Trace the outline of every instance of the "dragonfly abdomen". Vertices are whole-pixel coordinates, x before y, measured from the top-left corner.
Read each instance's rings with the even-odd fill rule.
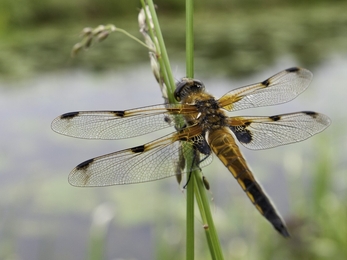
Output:
[[[209,133],[209,144],[212,150],[233,175],[243,190],[244,190],[251,201],[262,215],[273,225],[275,229],[279,231],[283,236],[288,237],[289,235],[284,223],[277,213],[267,196],[255,179],[245,160],[228,128],[221,128]]]

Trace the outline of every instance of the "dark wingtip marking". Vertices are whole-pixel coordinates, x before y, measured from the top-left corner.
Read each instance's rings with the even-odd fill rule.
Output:
[[[70,119],[75,117],[80,113],[78,112],[68,112],[70,113],[66,113],[60,116],[61,119]]]
[[[300,70],[298,67],[292,67],[285,70],[288,72],[296,72]]]
[[[88,168],[90,164],[94,161],[94,159],[90,159],[86,161],[81,163],[78,165],[76,167],[77,170],[84,170]]]
[[[143,145],[142,145],[135,147],[131,148],[131,151],[135,153],[139,153],[144,152],[145,148],[145,146]]]
[[[305,112],[305,114],[310,116],[314,118],[318,115],[316,112],[312,111],[303,111],[304,114]]]
[[[268,87],[270,83],[269,79],[265,79],[267,80],[264,80],[261,84],[267,87],[267,85]]]
[[[269,118],[274,121],[277,121],[281,119],[281,117],[277,115],[275,116],[270,116]]]
[[[114,114],[119,117],[124,117],[125,113],[125,111],[113,111]]]

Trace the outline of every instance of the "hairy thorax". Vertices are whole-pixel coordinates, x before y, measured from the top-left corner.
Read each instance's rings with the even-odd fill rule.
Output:
[[[193,95],[188,96],[184,102],[190,104],[195,104],[198,110],[198,114],[196,114],[194,120],[193,118],[187,123],[191,124],[198,123],[204,133],[209,132],[207,131],[218,129],[226,125],[227,117],[215,98],[211,95],[207,93],[196,93]]]

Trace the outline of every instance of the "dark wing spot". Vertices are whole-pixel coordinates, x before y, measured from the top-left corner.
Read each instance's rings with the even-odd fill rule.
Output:
[[[316,118],[317,117],[317,113],[312,111],[304,111],[301,113],[305,113],[307,115],[311,116],[312,118]]]
[[[164,121],[168,123],[169,124],[173,123],[172,122],[172,120],[169,116],[165,116],[164,119]]]
[[[134,153],[139,153],[144,152],[145,148],[145,146],[143,145],[142,145],[135,147],[131,148],[131,151]]]
[[[287,72],[292,72],[290,73],[295,72],[296,72],[300,70],[298,67],[294,67],[286,69]]]
[[[282,118],[281,117],[277,115],[275,116],[270,116],[269,118],[273,121],[278,121]]]
[[[68,112],[70,113],[66,113],[60,116],[60,119],[70,119],[75,117],[80,113],[78,112]]]
[[[270,83],[269,79],[265,79],[267,80],[264,80],[261,84],[267,87],[268,85],[269,87]]]
[[[247,124],[240,126],[230,126],[230,128],[240,142],[246,144],[250,143],[252,140],[253,139],[252,136],[251,132],[245,127],[251,123],[247,123]]]
[[[206,140],[201,136],[203,135],[197,135],[199,136],[195,136],[192,138],[191,139],[193,142],[194,148],[195,148],[202,154],[206,155],[210,155],[211,153],[211,149]]]
[[[113,111],[114,114],[119,117],[124,117],[125,112],[123,111]]]
[[[81,163],[78,165],[76,167],[77,170],[86,170],[89,166],[94,160],[95,159],[90,159],[86,161]]]

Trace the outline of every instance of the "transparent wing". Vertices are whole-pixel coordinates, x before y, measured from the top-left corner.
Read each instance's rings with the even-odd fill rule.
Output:
[[[177,114],[185,114],[193,112],[197,110],[194,106],[177,104],[162,104],[164,105],[159,105],[121,111],[90,111],[72,112],[64,114],[54,119],[51,125],[52,129],[56,132],[65,135],[79,138],[92,139],[119,139],[128,138],[145,134],[169,127],[174,126]]]
[[[156,180],[185,173],[190,170],[190,166],[186,167],[182,161],[184,156],[191,152],[193,141],[179,141],[186,138],[186,133],[175,133],[146,144],[128,149],[105,155],[88,160],[80,164],[73,169],[69,176],[69,184],[76,186],[104,186],[125,184],[138,183]],[[212,156],[207,156],[196,152],[197,160],[201,161],[200,168],[208,165],[212,160]],[[204,137],[197,135],[196,140]]]
[[[307,88],[311,81],[313,75],[309,70],[301,68],[294,67],[285,70],[269,78],[262,82],[233,90],[227,93],[218,100],[219,104],[225,109],[229,111],[233,111],[250,108],[274,105],[287,102],[293,99],[303,92]]]
[[[329,126],[331,122],[330,118],[325,115],[309,111],[278,115],[267,117],[230,117],[228,120],[229,126],[239,141],[247,148],[256,150],[261,149],[265,149],[296,142],[302,141],[322,131]]]

